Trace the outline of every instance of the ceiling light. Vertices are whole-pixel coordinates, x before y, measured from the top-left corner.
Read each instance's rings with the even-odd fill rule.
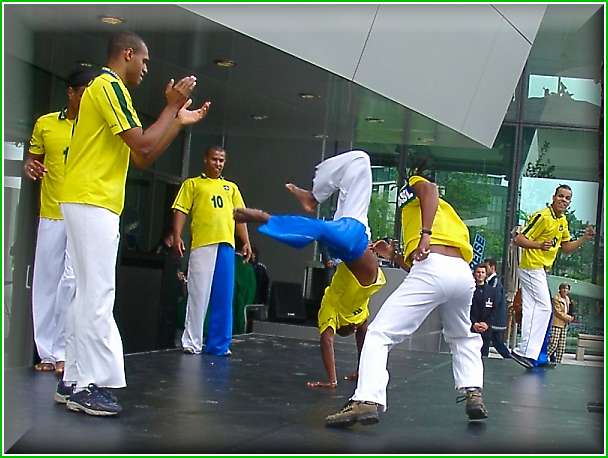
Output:
[[[226,68],[231,68],[236,66],[236,62],[230,59],[224,58],[220,59],[216,59],[214,60],[214,64],[219,67]]]
[[[328,135],[324,134],[315,134],[313,137],[316,139],[327,139],[328,137]]]
[[[255,115],[251,115],[251,118],[256,121],[260,121],[263,120],[268,119],[269,116],[267,115],[257,115],[253,114]]]
[[[123,23],[127,21],[126,20],[122,18],[113,16],[100,16],[99,18],[102,23],[113,25],[118,25]]]
[[[383,123],[384,121],[384,119],[375,117],[366,117],[365,120],[366,122],[373,123]]]
[[[304,100],[320,99],[320,96],[314,94],[308,93],[299,93],[299,97]]]

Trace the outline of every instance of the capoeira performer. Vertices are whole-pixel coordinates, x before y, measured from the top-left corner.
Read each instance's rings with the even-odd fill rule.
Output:
[[[36,121],[30,142],[28,156],[24,164],[24,170],[27,177],[34,180],[41,179],[40,209],[32,290],[32,312],[35,344],[41,361],[33,367],[38,371],[54,371],[59,375],[63,374],[65,357],[65,319],[66,309],[74,296],[75,288],[75,279],[67,248],[67,237],[64,219],[58,202],[60,190],[63,183],[66,154],[71,139],[74,121],[78,113],[82,94],[89,83],[97,74],[93,69],[83,67],[72,72],[67,78],[67,107],[60,111],[43,115]]]
[[[466,400],[466,413],[471,420],[487,418],[487,413],[481,395],[483,384],[483,367],[480,350],[482,345],[481,337],[470,330],[471,324],[469,315],[474,283],[469,266],[473,253],[469,240],[468,229],[450,205],[438,197],[437,186],[421,176],[411,176],[399,194],[398,203],[402,206],[402,241],[405,248],[403,255],[382,239],[372,246],[379,255],[397,262],[403,268],[410,269],[407,277],[385,302],[369,327],[360,360],[357,390],[344,408],[326,418],[326,426],[349,426],[355,423],[370,424],[378,422],[378,408],[385,411],[387,406],[386,392],[389,376],[387,369],[388,352],[397,344],[416,331],[425,319],[435,308],[439,308],[445,338],[451,347],[453,372],[455,387],[463,392],[462,400]]]
[[[203,171],[198,177],[190,178],[184,181],[172,206],[174,213],[173,222],[174,248],[179,256],[184,256],[185,248],[181,235],[189,213],[191,220],[192,241],[188,269],[188,294],[184,332],[182,336],[182,346],[184,353],[194,355],[203,352],[203,335],[205,318],[209,307],[208,327],[204,352],[218,356],[227,356],[231,354],[230,346],[232,339],[234,282],[235,274],[235,231],[242,244],[241,250],[245,261],[250,261],[251,249],[246,224],[236,224],[232,216],[234,208],[246,207],[237,184],[227,180],[221,175],[226,161],[226,152],[222,147],[212,146],[206,150],[203,156]]]
[[[148,167],[163,153],[182,128],[200,121],[207,115],[209,101],[196,110],[188,110],[192,102],[189,96],[197,83],[194,76],[185,77],[176,83],[172,80],[165,87],[164,95],[166,103],[157,120],[144,130],[135,111],[127,86],[134,87],[139,85],[147,73],[149,53],[145,42],[135,33],[123,31],[113,35],[109,40],[106,66],[84,91],[68,152],[60,203],[66,226],[68,245],[76,279],[76,293],[66,312],[66,356],[63,380],[58,385],[54,397],[56,402],[65,403],[69,410],[97,416],[114,416],[123,410],[115,396],[108,389],[126,387],[122,341],[114,316],[116,262],[120,237],[119,221],[124,205],[126,180],[130,162],[140,168]]]
[[[257,230],[263,234],[296,248],[301,248],[316,240],[328,248],[332,256],[342,260],[324,293],[318,316],[322,359],[328,376],[328,381],[311,381],[306,384],[311,388],[335,388],[337,384],[334,350],[334,335],[348,336],[354,333],[359,355],[362,349],[367,327],[369,298],[385,284],[385,277],[378,265],[377,258],[369,248],[370,233],[367,216],[372,190],[372,178],[369,156],[365,151],[354,150],[330,158],[317,165],[311,191],[289,184],[285,185],[307,212],[314,213],[320,203],[325,202],[334,192],[339,191],[337,208],[332,221],[325,221],[303,216],[282,215],[278,216],[254,209],[236,209],[234,215],[236,222],[253,222],[264,223]],[[356,372],[344,378],[356,379]]]
[[[515,237],[514,243],[524,249],[518,271],[522,295],[522,322],[520,343],[512,352],[512,358],[521,365],[527,368],[548,365],[547,350],[549,340],[552,302],[545,272],[550,269],[554,262],[560,247],[564,253],[568,254],[579,248],[587,241],[594,237],[595,231],[591,225],[587,227],[582,237],[572,242],[565,213],[571,202],[573,190],[567,185],[561,185],[556,188],[551,205],[532,214],[527,224]]]

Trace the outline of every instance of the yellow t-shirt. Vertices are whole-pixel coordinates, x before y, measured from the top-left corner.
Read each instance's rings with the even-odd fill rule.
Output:
[[[536,269],[543,268],[548,269],[552,266],[562,242],[570,241],[571,236],[569,232],[567,219],[565,215],[557,216],[551,207],[546,208],[538,211],[531,215],[526,225],[520,233],[530,240],[539,242],[552,240],[552,247],[549,251],[544,251],[540,249],[523,249],[520,267],[526,269]]]
[[[73,127],[73,121],[66,117],[67,110],[64,110],[47,114],[40,117],[35,124],[29,146],[29,153],[36,155],[44,155],[44,162],[47,172],[41,182],[40,217],[57,220],[63,219],[59,204],[61,189],[64,180],[65,162]]]
[[[473,249],[469,241],[469,230],[452,207],[442,199],[439,199],[439,203],[432,227],[432,233],[430,241],[430,245],[443,245],[457,247],[460,251],[463,258],[467,263],[471,262],[473,255]],[[422,227],[420,202],[414,191],[413,186],[420,182],[429,182],[425,178],[418,176],[412,176],[401,190],[398,197],[399,204],[402,205],[402,240],[404,247],[404,259],[407,261],[410,254],[417,248],[420,238],[420,231]]]
[[[369,316],[368,306],[370,297],[383,287],[386,282],[383,272],[379,267],[376,282],[368,286],[361,286],[356,278],[344,263],[340,263],[337,268],[329,286],[325,289],[318,315],[318,322],[319,332],[323,333],[329,326],[335,331],[344,326],[351,324],[358,325],[364,322]]]
[[[117,214],[121,214],[124,204],[125,185],[130,156],[130,148],[118,134],[141,125],[132,103],[129,92],[119,77],[109,69],[104,68],[101,74],[92,81],[83,94],[67,158],[64,184],[61,202],[86,204],[105,208]]]
[[[234,233],[236,228],[233,213],[233,208],[245,208],[245,204],[236,184],[221,178],[213,179],[201,174],[200,176],[186,179],[183,183],[171,208],[191,215],[192,250],[199,247],[223,242],[228,243],[234,247],[235,243]]]

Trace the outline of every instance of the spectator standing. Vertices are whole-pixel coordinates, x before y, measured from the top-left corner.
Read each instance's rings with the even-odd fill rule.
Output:
[[[496,268],[497,264],[494,258],[487,258],[484,262],[486,267],[487,275],[485,282],[489,287],[494,288],[494,304],[495,310],[493,322],[491,330],[491,341],[492,345],[504,359],[511,359],[511,354],[504,342],[504,334],[506,330],[507,318],[507,311],[504,288],[503,284],[497,273]]]
[[[570,287],[569,283],[563,283],[559,285],[559,292],[553,298],[553,315],[551,331],[551,338],[547,352],[550,359],[555,353],[555,363],[561,363],[565,351],[567,331],[568,324],[572,322],[575,318],[571,311],[571,302],[569,297]]]
[[[483,344],[481,348],[481,356],[487,357],[490,349],[492,329],[495,313],[494,294],[495,290],[486,283],[486,275],[487,269],[485,264],[481,264],[475,267],[473,274],[476,284],[470,312],[471,324],[471,331],[480,334],[483,340]]]

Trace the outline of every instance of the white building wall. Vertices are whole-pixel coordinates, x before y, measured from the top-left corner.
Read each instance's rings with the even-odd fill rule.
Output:
[[[492,146],[509,104],[545,11],[546,5],[380,5],[198,5],[186,4],[184,8],[245,34],[360,84],[461,133],[488,147]]]

